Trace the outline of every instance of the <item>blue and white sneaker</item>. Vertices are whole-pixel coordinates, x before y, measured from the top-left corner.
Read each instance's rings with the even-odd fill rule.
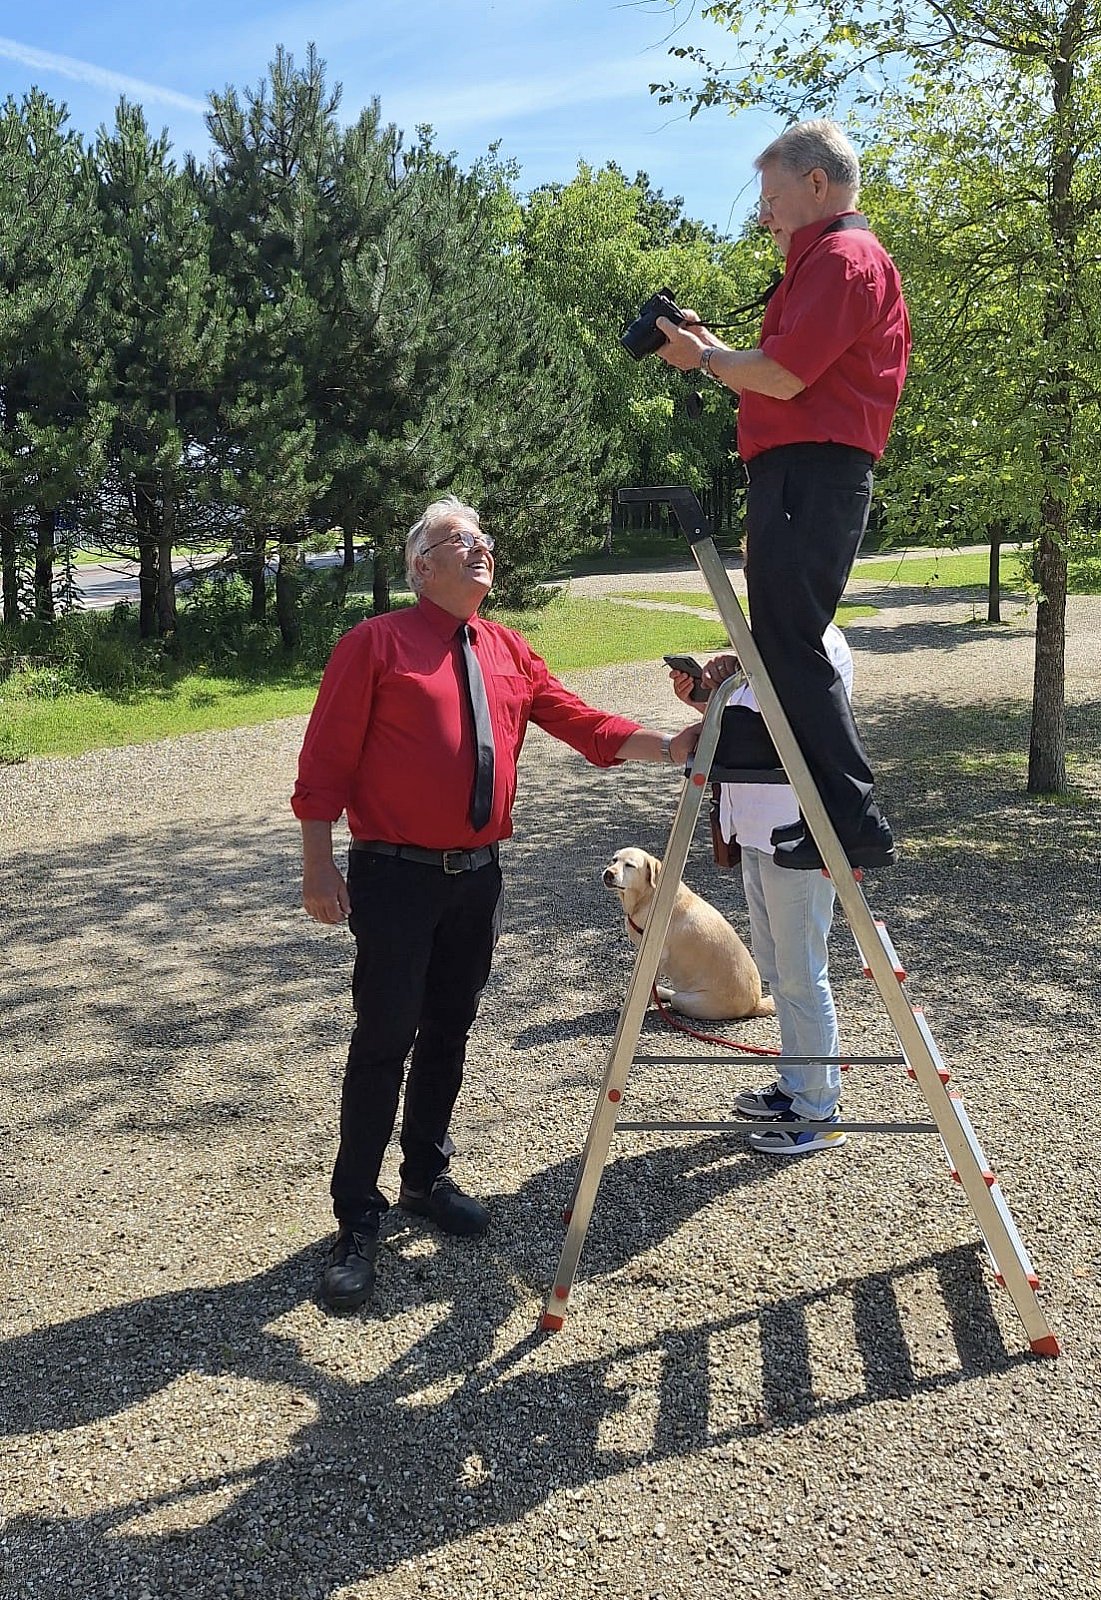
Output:
[[[810,1123],[806,1119],[797,1118],[790,1110],[773,1119],[776,1125],[769,1129],[749,1132],[748,1145],[757,1152],[781,1156],[796,1156],[838,1148],[846,1142],[847,1134],[835,1126],[839,1120],[836,1111],[831,1118]]]
[[[778,1081],[774,1081],[770,1085],[759,1090],[748,1090],[737,1093],[732,1106],[736,1114],[755,1120],[768,1120],[782,1116],[790,1112],[793,1104],[792,1099],[782,1090]]]

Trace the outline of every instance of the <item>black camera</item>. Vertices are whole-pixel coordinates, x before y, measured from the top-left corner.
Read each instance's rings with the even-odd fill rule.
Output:
[[[685,314],[675,302],[672,290],[666,286],[653,295],[640,309],[638,316],[623,332],[620,337],[621,344],[636,361],[656,352],[667,340],[666,336],[656,325],[658,317],[664,317],[678,325],[685,323]]]

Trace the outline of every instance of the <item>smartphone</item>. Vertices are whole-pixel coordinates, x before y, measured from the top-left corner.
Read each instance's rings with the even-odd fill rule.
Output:
[[[710,693],[703,687],[703,668],[693,657],[686,655],[665,655],[663,659],[671,669],[688,674],[696,681],[689,697],[694,702],[706,702]]]

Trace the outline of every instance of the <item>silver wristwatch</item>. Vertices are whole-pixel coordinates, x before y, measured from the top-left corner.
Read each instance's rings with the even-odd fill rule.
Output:
[[[711,371],[711,361],[718,348],[717,346],[705,346],[700,353],[699,367],[700,371],[714,382],[724,386],[720,377]]]

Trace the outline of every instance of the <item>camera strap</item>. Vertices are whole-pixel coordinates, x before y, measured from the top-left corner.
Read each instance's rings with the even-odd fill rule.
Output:
[[[833,233],[855,229],[870,231],[870,225],[866,216],[861,213],[848,213],[837,218],[827,226],[813,243],[800,257],[790,275],[786,275],[782,269],[775,269],[769,283],[762,293],[749,302],[732,310],[731,319],[738,319],[751,312],[766,306],[787,276],[793,276],[807,256],[821,238]],[[717,329],[726,329],[735,325],[735,320],[709,325]]]

